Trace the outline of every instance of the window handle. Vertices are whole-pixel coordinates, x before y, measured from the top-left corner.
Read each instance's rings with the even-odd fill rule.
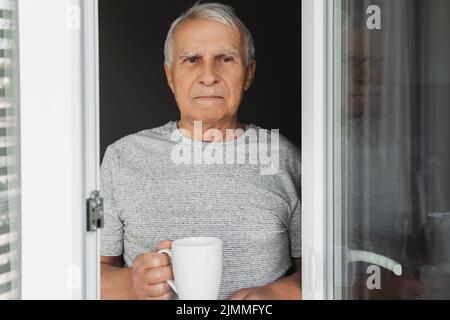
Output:
[[[347,257],[347,262],[364,262],[374,264],[384,268],[393,272],[395,275],[400,276],[402,275],[402,268],[401,264],[390,258],[374,253],[368,251],[358,250],[346,249]]]

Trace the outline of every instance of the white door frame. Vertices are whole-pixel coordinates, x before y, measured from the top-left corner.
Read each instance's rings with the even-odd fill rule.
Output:
[[[334,270],[333,243],[334,233],[333,210],[333,111],[333,66],[332,43],[333,19],[332,0],[302,0],[302,271],[302,293],[304,299],[334,299]]]
[[[96,190],[98,185],[99,150],[98,127],[98,79],[97,0],[20,0],[18,9],[20,53],[20,102],[21,124],[22,223],[21,238],[22,244],[21,299],[98,299],[99,285],[99,269],[97,249],[97,234],[86,232],[86,200],[92,190]]]
[[[100,124],[99,105],[99,47],[98,24],[98,0],[83,0],[81,7],[83,22],[82,45],[83,43],[81,54],[84,55],[84,90],[85,136],[85,175],[86,179],[85,184],[85,199],[89,198],[91,190],[99,190],[100,146],[100,139],[99,128]],[[98,232],[86,232],[85,254],[86,294],[86,299],[100,299],[100,236]]]

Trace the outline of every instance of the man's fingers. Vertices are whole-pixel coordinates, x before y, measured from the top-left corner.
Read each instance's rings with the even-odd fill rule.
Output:
[[[251,290],[250,288],[246,289],[242,289],[237,292],[228,299],[230,300],[242,300],[248,295]]]
[[[173,279],[172,269],[171,265],[167,265],[167,266],[160,267],[147,270],[146,270],[144,278],[145,283],[149,285],[151,285],[165,282],[166,280]]]
[[[245,300],[263,300],[263,298],[260,294],[256,293],[249,293],[242,299]]]
[[[393,287],[392,289],[397,299],[416,299],[421,296],[425,293],[425,289],[422,283],[417,279],[404,276],[405,277],[396,278],[392,283]]]
[[[169,291],[164,294],[160,296],[147,296],[143,298],[146,300],[168,300],[172,297],[173,293],[172,291]]]
[[[166,266],[170,264],[170,260],[168,256],[164,253],[160,253],[150,252],[151,253],[144,254],[141,256],[139,260],[139,264],[140,268],[144,269],[144,270],[161,267]]]
[[[414,278],[405,277],[403,281],[403,285],[407,291],[413,293],[411,294],[417,295],[419,296],[424,294],[425,293],[425,289],[422,283],[418,280]]]
[[[168,255],[163,253],[159,253],[156,251],[166,248],[170,248],[172,241],[166,240],[156,244],[151,252],[142,254],[135,258],[132,269],[132,277],[133,289],[137,296],[142,299],[155,300],[167,300],[173,295],[170,287],[166,281],[173,278],[172,271],[172,267],[170,263],[170,259]]]
[[[418,296],[422,296],[425,292],[426,291],[425,288],[422,283],[418,282],[417,282],[412,285],[414,294]]]
[[[155,284],[146,286],[145,290],[146,292],[146,296],[153,297],[158,297],[166,294],[171,291],[171,289],[167,282],[162,282]]]

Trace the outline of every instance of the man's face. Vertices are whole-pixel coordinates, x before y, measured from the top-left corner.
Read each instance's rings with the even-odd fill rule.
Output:
[[[243,96],[244,88],[250,85],[253,78],[255,66],[254,60],[247,69],[245,62],[245,49],[240,32],[236,29],[228,27],[218,22],[200,19],[186,21],[179,25],[174,34],[172,46],[173,52],[171,70],[165,65],[166,76],[170,87],[175,96],[182,117],[191,120],[200,120],[211,123],[232,119],[236,115]]]
[[[359,28],[349,29],[349,50],[348,65],[350,104],[350,111],[352,118],[358,118],[365,114],[370,115],[374,115],[378,114],[380,109],[383,79],[383,65],[385,62],[383,59],[383,47],[381,33],[377,31],[369,31]]]

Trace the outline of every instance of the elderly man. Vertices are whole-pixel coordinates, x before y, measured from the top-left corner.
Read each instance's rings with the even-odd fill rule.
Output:
[[[216,3],[196,4],[174,21],[168,33],[165,45],[165,70],[169,86],[173,93],[180,111],[180,121],[171,121],[162,126],[129,135],[108,146],[101,167],[101,194],[104,198],[105,227],[102,231],[101,250],[101,295],[103,299],[167,299],[176,298],[166,281],[173,277],[170,262],[166,254],[156,252],[163,248],[169,248],[172,240],[193,236],[215,236],[223,241],[223,270],[219,299],[301,299],[300,246],[300,152],[293,144],[283,137],[251,124],[240,123],[237,119],[237,112],[245,91],[250,87],[255,73],[254,49],[251,34],[230,7]],[[277,156],[277,167],[268,174],[261,173],[261,161],[244,163],[240,162],[187,163],[174,159],[174,149],[181,141],[197,143],[202,148],[227,146],[223,154],[230,161],[234,146],[248,159],[255,145],[264,152],[263,140],[252,140],[249,132],[258,132],[257,138],[269,136],[271,156]],[[195,131],[201,123],[200,134]]]

